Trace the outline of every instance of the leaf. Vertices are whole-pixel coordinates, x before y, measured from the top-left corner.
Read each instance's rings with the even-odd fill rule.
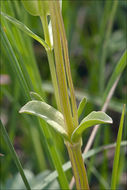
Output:
[[[68,138],[67,135],[67,133],[65,129],[64,128],[64,122],[63,115],[58,111],[54,108],[46,103],[41,101],[37,101],[33,100],[35,101],[30,101],[20,109],[19,113],[26,113],[37,116],[43,119],[44,120],[51,126],[59,133],[65,137]]]
[[[127,60],[126,62],[127,58],[127,49],[126,49],[123,54],[122,56],[116,65],[116,66],[111,76],[109,81],[108,82],[107,86],[104,92],[103,98],[103,102],[105,102],[107,96],[110,90],[114,83],[121,74],[123,71],[127,66]]]
[[[86,97],[82,97],[84,98],[80,101],[80,103],[78,107],[78,119],[80,117],[83,111],[87,101]]]
[[[48,150],[46,149],[47,151],[49,151],[50,158],[52,159],[53,163],[53,164],[59,175],[59,177],[58,177],[60,185],[62,189],[69,189],[69,187],[66,175],[65,174],[63,171],[62,166],[58,152],[57,153],[56,148],[54,145],[53,140],[51,145],[51,141],[48,139],[52,139],[52,134],[47,126],[47,123],[42,120],[41,122],[40,122],[34,118],[31,117],[30,120],[28,116],[25,116],[30,124],[29,126],[30,126],[29,130],[31,131],[32,130],[31,125],[33,125],[34,124],[33,122],[36,122],[36,125],[38,125],[40,133],[40,135],[44,135],[46,139],[45,138],[46,148],[48,144]],[[24,69],[23,71],[20,67],[20,64],[17,59],[15,54],[9,41],[6,35],[1,26],[0,25],[2,41],[3,48],[7,56],[8,60],[10,64],[7,64],[7,66],[11,65],[14,73],[19,78],[16,78],[20,81],[18,81],[23,90],[24,98],[25,98],[24,101],[28,101],[31,100],[30,95],[30,89],[32,88],[26,88],[27,86],[27,82],[25,77],[24,76]],[[42,155],[42,151],[41,154],[37,153],[40,149],[37,144],[33,144],[35,145],[35,154]],[[38,163],[40,162],[40,158],[41,157],[37,158]],[[37,84],[39,81],[37,77],[36,76]],[[34,67],[32,67],[34,70],[34,74],[36,74]],[[35,142],[33,141],[35,140],[31,139],[33,143]],[[15,49],[18,51],[19,52],[17,48]],[[32,57],[31,57],[32,59],[34,58]],[[25,85],[26,82],[26,87]],[[11,32],[10,30],[9,32]],[[32,49],[31,47],[30,49]],[[43,131],[42,129],[43,127]],[[20,41],[19,42],[20,44]],[[23,42],[24,44],[24,41]],[[36,89],[36,86],[35,87]],[[32,124],[31,123],[32,121]],[[42,140],[43,142],[43,139]]]
[[[34,100],[38,100],[44,102],[44,100],[38,93],[34,92],[30,92],[31,99]]]
[[[97,111],[94,111],[92,112],[83,119],[80,124],[73,132],[71,137],[72,141],[76,141],[82,134],[86,128],[90,127],[97,124],[112,123],[112,119],[105,113],[101,111],[95,112]]]
[[[122,114],[120,122],[119,129],[118,133],[116,146],[114,159],[113,164],[112,178],[111,181],[111,189],[116,189],[117,178],[118,170],[119,163],[120,153],[120,148],[122,136],[123,128],[124,118],[125,110],[125,106],[124,104]]]
[[[2,44],[4,48],[5,49],[6,49],[7,56],[9,57],[9,62],[12,68],[15,73],[17,78],[18,78],[19,82],[20,83],[23,90],[24,94],[28,101],[30,99],[29,90],[27,83],[24,76],[24,73],[23,73],[17,58],[14,51],[13,50],[13,49],[6,35],[6,34],[1,26],[0,25],[1,38]]]
[[[43,46],[44,46],[45,49],[49,49],[49,47],[47,43],[41,38],[30,30],[25,24],[10,16],[2,12],[1,11],[1,15],[6,19],[12,23],[18,28],[24,32],[28,35],[36,40]]]

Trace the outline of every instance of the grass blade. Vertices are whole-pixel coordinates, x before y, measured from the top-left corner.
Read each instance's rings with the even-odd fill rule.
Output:
[[[116,68],[111,77],[109,81],[107,87],[108,85],[107,89],[108,89],[107,91],[105,90],[103,98],[104,98],[102,109],[104,111],[106,111],[110,101],[112,97],[118,81],[120,77],[120,75],[123,70],[122,71],[120,68],[121,63],[122,64],[125,64],[126,65],[125,59],[126,61],[126,55],[127,51],[125,51],[124,56],[125,57],[121,56],[123,57],[121,58],[125,58],[121,60],[125,60],[121,62],[121,61],[118,62]],[[88,151],[88,148],[89,150],[95,138],[95,136],[98,130],[99,126],[100,125],[96,125],[93,130],[90,136],[86,146],[84,150],[85,152]],[[121,71],[120,73],[120,70],[121,70]]]
[[[10,43],[7,37],[2,28],[1,26],[2,41],[3,45],[7,52],[9,57],[10,62],[9,63],[11,64],[12,68],[16,74],[16,76],[17,76],[23,92],[24,92],[24,96],[26,101],[32,100],[31,99],[29,92],[29,89],[23,75],[23,73],[21,69],[17,59],[12,48]],[[66,177],[63,171],[61,162],[60,161],[58,153],[55,148],[54,143],[52,143],[48,142],[49,135],[52,140],[52,136],[50,132],[47,128],[46,122],[45,124],[43,121],[43,126],[42,123],[39,127],[42,133],[42,131],[41,126],[43,127],[43,133],[45,129],[46,144],[48,144],[50,155],[53,161],[54,165],[58,172],[60,177],[59,178],[60,184],[62,184],[62,188],[64,189],[68,189],[68,182]]]
[[[112,75],[113,76],[111,76],[105,91],[103,97],[103,102],[105,102],[107,96],[114,83],[114,81],[118,80],[117,79],[123,71],[127,65],[127,60],[126,62],[127,58],[127,51],[126,49],[118,63],[117,64]]]
[[[37,92],[43,96],[43,98],[45,98],[45,94],[42,87],[42,82],[36,59],[33,48],[33,40],[31,37],[30,39],[28,35],[25,34],[25,36],[22,31],[18,29],[15,25],[8,22],[8,20],[3,17],[2,18],[1,22],[2,24],[4,30],[5,28],[5,32],[15,53],[18,60],[23,73],[28,86],[30,86],[31,91],[33,91]],[[24,14],[25,15],[22,15],[20,14],[22,9],[20,4],[16,3],[20,9],[20,10],[21,11],[17,12],[17,6],[15,11],[14,7],[14,3],[10,3],[10,5],[8,1],[7,3],[2,2],[2,11],[6,13],[7,14],[11,15],[14,17],[18,15],[19,15],[19,19],[24,21],[24,22],[28,23],[28,15],[25,11]],[[6,54],[6,50],[4,50],[5,52],[5,56]],[[10,9],[11,11],[11,12],[9,11]],[[24,17],[25,19],[25,20],[23,19]]]
[[[44,46],[45,49],[48,49],[49,48],[46,42],[41,38],[31,31],[25,24],[10,16],[2,12],[1,11],[1,15],[6,19],[12,23],[19,29],[26,33],[28,35],[36,40],[43,46]]]
[[[111,14],[110,12],[109,17],[107,29],[105,35],[104,43],[103,43],[101,55],[100,60],[100,81],[99,79],[100,92],[102,93],[104,89],[105,83],[105,65],[107,56],[107,52],[108,42],[111,34],[114,21],[115,16],[118,6],[118,0],[114,0],[116,1],[113,1],[112,9],[111,10]]]
[[[112,178],[111,181],[111,189],[116,189],[117,177],[118,168],[120,155],[120,147],[122,136],[123,127],[124,119],[125,110],[125,106],[124,104],[122,114],[120,122],[118,134],[117,139],[115,154],[113,164]]]
[[[30,99],[29,90],[29,89],[26,82],[24,78],[24,76],[22,72],[18,61],[15,55],[15,53],[14,53],[10,43],[8,39],[1,26],[0,27],[2,36],[1,40],[2,38],[2,43],[6,50],[10,59],[10,63],[16,74],[17,75],[21,85],[26,97],[27,97],[27,101],[28,100]]]
[[[0,130],[2,133],[5,141],[8,146],[10,152],[14,160],[19,171],[23,181],[25,185],[27,190],[30,190],[31,189],[29,184],[25,175],[21,164],[15,151],[13,146],[7,133],[5,128],[2,123],[0,119]]]

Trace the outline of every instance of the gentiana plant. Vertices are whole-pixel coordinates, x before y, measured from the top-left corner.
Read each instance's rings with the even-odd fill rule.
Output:
[[[41,118],[47,122],[58,134],[62,136],[68,151],[76,183],[76,189],[89,189],[89,185],[86,171],[82,156],[81,150],[82,140],[82,133],[89,127],[91,127],[97,124],[108,124],[112,123],[112,119],[105,113],[101,111],[94,111],[87,115],[79,124],[79,118],[86,104],[86,98],[83,98],[79,105],[78,110],[77,108],[75,94],[71,75],[69,59],[68,52],[68,48],[64,26],[63,19],[62,19],[60,3],[59,1],[30,1],[22,0],[24,6],[27,11],[31,14],[35,16],[39,16],[41,20],[43,28],[45,38],[45,42],[41,41],[44,46],[47,53],[54,90],[58,111],[50,105],[43,101],[43,99],[36,93],[31,93],[31,95],[34,100],[30,101],[26,104],[20,109],[20,113],[25,113],[29,114],[34,115]],[[48,23],[47,16],[49,16],[50,20]],[[29,30],[29,34],[33,35],[32,34]]]

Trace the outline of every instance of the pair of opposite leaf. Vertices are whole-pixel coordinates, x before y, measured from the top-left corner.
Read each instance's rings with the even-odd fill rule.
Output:
[[[21,108],[20,113],[25,113],[37,116],[43,119],[44,120],[60,134],[61,134],[63,138],[73,143],[78,141],[81,137],[83,132],[89,127],[93,126],[97,124],[108,124],[112,123],[112,119],[105,113],[101,111],[94,111],[87,115],[80,123],[77,128],[76,127],[71,135],[71,137],[69,137],[65,127],[64,120],[64,118],[61,112],[60,112],[45,102],[43,100],[40,96],[36,93],[31,92],[31,97],[35,100],[30,101]],[[83,98],[79,105],[78,110],[78,117],[80,117],[82,113],[86,103],[86,98]]]
[[[64,122],[64,118],[62,114],[57,110],[43,101],[40,96],[36,93],[31,93],[32,98],[34,97],[35,100],[29,102],[24,106],[21,108],[20,113],[26,113],[38,116],[44,120],[51,126],[66,139],[72,142],[76,142],[81,136],[83,131],[87,128],[94,125],[104,123],[112,123],[112,119],[106,114],[103,112],[97,112],[93,111],[80,122],[79,126],[75,129],[71,135],[71,140],[65,128]],[[22,0],[24,6],[29,13],[35,16],[45,16],[50,15],[49,5],[47,1],[32,1],[30,2],[26,0]],[[78,116],[79,118],[84,108],[86,103],[86,99],[84,98],[80,103],[78,110]],[[28,32],[31,36],[30,30],[29,32],[27,28],[27,34]]]

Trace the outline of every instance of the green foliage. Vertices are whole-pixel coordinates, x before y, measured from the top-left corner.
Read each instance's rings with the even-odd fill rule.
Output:
[[[15,54],[9,41],[6,35],[1,27],[2,26],[0,26],[2,37],[2,44],[6,50],[8,54],[10,60],[11,66],[16,74],[19,80],[23,90],[24,90],[25,95],[28,99],[30,98],[28,85],[27,84],[25,80],[25,78],[23,74],[19,63]]]
[[[49,6],[47,2],[46,1],[42,1],[36,0],[37,1],[22,0],[22,2],[26,10],[31,14],[35,16],[40,16],[42,14],[46,15],[49,14]]]
[[[124,104],[123,109],[120,122],[118,133],[117,137],[117,141],[116,146],[114,158],[113,165],[112,177],[111,182],[111,189],[116,189],[117,181],[117,176],[119,163],[120,153],[120,148],[122,137],[123,128],[124,124],[124,118],[125,110],[125,106]]]
[[[31,189],[26,177],[21,164],[19,159],[17,155],[11,142],[6,130],[1,121],[0,119],[0,130],[8,147],[10,152],[12,156],[19,171],[23,181],[27,190],[31,190]]]
[[[1,102],[1,118],[12,144],[19,158],[15,158],[8,153],[9,143],[2,138],[0,148],[0,155],[1,169],[1,179],[0,184],[2,189],[26,188],[22,179],[23,174],[32,189],[69,189],[68,181],[72,181],[71,164],[64,145],[63,138],[74,145],[76,140],[83,137],[82,149],[88,142],[90,130],[85,129],[98,123],[112,122],[107,115],[102,118],[95,117],[98,112],[92,112],[94,110],[100,110],[104,104],[107,106],[106,111],[113,119],[113,127],[107,127],[108,123],[97,131],[97,135],[94,139],[93,149],[83,154],[88,173],[88,180],[92,190],[95,186],[99,189],[105,189],[109,188],[111,173],[108,163],[112,160],[114,156],[108,157],[116,146],[116,149],[114,158],[111,187],[126,188],[123,180],[120,180],[126,170],[125,148],[123,147],[127,146],[125,129],[122,125],[123,116],[121,116],[121,123],[119,127],[119,131],[117,135],[117,127],[118,120],[122,111],[122,106],[126,99],[126,74],[127,68],[126,59],[127,55],[126,44],[126,4],[121,1],[104,1],[92,2],[86,1],[78,2],[63,1],[62,13],[64,20],[64,26],[61,21],[61,17],[58,4],[53,7],[55,22],[55,39],[53,39],[53,35],[51,16],[47,2],[35,1],[37,2],[24,1],[24,7],[21,1],[12,1],[10,0],[1,2],[1,71],[0,81],[1,85],[0,104]],[[62,49],[61,54],[63,57],[63,67],[66,74],[67,92],[69,103],[67,107],[67,112],[70,108],[71,117],[66,113],[66,118],[70,118],[74,127],[68,137],[67,125],[63,111],[63,106],[65,106],[67,97],[63,98],[62,107],[60,96],[65,93],[65,87],[58,82],[58,78],[61,78],[63,72],[61,68],[62,58],[57,62],[60,52],[60,48]],[[28,102],[42,102],[34,106],[30,107],[29,111],[35,109],[34,115],[42,114],[38,119],[33,116],[25,114],[19,114],[20,107]],[[24,170],[21,172],[20,167],[18,175],[13,159],[16,163],[17,159],[22,161]],[[68,57],[70,58],[71,66],[71,72],[75,88],[74,93],[71,84],[70,75],[68,67]],[[56,50],[55,45],[58,41],[60,42],[57,55],[53,54]],[[121,165],[119,166],[120,153],[122,147],[122,155]],[[75,93],[77,105],[79,103],[78,109],[73,98]],[[5,75],[9,78],[8,83],[4,78]],[[69,48],[69,57],[67,50],[67,40]],[[82,118],[84,118],[79,124],[76,122]],[[117,138],[117,143],[109,144],[116,140],[116,134]],[[60,68],[57,70],[56,61]],[[60,117],[60,122],[57,116],[56,118],[57,113]],[[41,16],[41,24],[39,18],[37,16]],[[67,39],[64,31],[64,27],[67,35]],[[52,76],[49,76],[49,68]],[[59,94],[63,87],[63,93]],[[90,115],[94,113],[94,119]],[[99,145],[105,144],[105,147]],[[48,57],[49,67],[47,64]],[[53,110],[48,112],[47,109]],[[86,161],[89,157],[90,161]],[[54,102],[54,95],[56,100]]]
[[[65,129],[64,128],[64,124],[63,115],[58,111],[54,108],[46,103],[41,101],[36,101],[34,100],[27,103],[27,104],[20,109],[19,113],[25,113],[37,116],[43,119],[44,120],[51,126],[59,133],[66,137],[67,139],[67,133]]]
[[[79,106],[78,107],[78,119],[80,117],[82,113],[87,102],[87,100],[85,96],[80,102]]]
[[[44,102],[44,100],[38,93],[34,92],[30,92],[30,95],[32,100],[36,100]]]
[[[49,48],[46,42],[41,38],[32,32],[25,24],[10,16],[2,12],[1,13],[2,16],[13,24],[19,29],[24,32],[31,37],[39,42],[41,45],[45,47],[45,49],[48,49]]]
[[[74,131],[71,138],[72,138],[73,141],[75,141],[80,138],[82,134],[86,129],[87,128],[93,126],[97,124],[109,124],[107,123],[111,124],[112,122],[111,116],[110,118],[107,114],[103,113],[105,112],[100,111],[96,112],[94,111],[92,112],[83,119],[80,124]]]
[[[104,97],[103,100],[104,102],[106,99],[106,97],[114,83],[117,79],[122,73],[123,71],[127,66],[127,49],[126,49],[118,62],[112,74],[107,86],[103,96]]]
[[[50,172],[48,171],[43,172],[39,174],[35,177],[34,175],[34,178],[30,171],[28,171],[32,176],[32,179],[29,180],[32,188],[39,189],[44,189],[48,187],[49,186],[53,187],[52,186],[52,183],[55,182],[55,181],[58,176],[58,175],[57,171]],[[84,154],[83,155],[84,160],[88,160],[87,159],[92,157],[93,156],[98,154],[104,151],[105,150],[109,150],[116,147],[116,143],[112,144],[110,144],[105,146],[101,146],[98,148],[92,149],[86,153]],[[69,170],[70,168],[71,170],[71,162],[70,161],[66,162],[63,166],[63,169],[65,172]],[[121,147],[127,146],[127,141],[122,141],[121,143]],[[15,180],[14,180],[15,178],[12,180],[17,184]],[[97,171],[93,171],[91,172],[95,173]],[[106,187],[108,186],[106,182]],[[104,181],[101,183],[105,183]],[[27,177],[27,172],[26,175]],[[48,176],[47,174],[48,172]],[[101,180],[100,178],[99,180]]]

